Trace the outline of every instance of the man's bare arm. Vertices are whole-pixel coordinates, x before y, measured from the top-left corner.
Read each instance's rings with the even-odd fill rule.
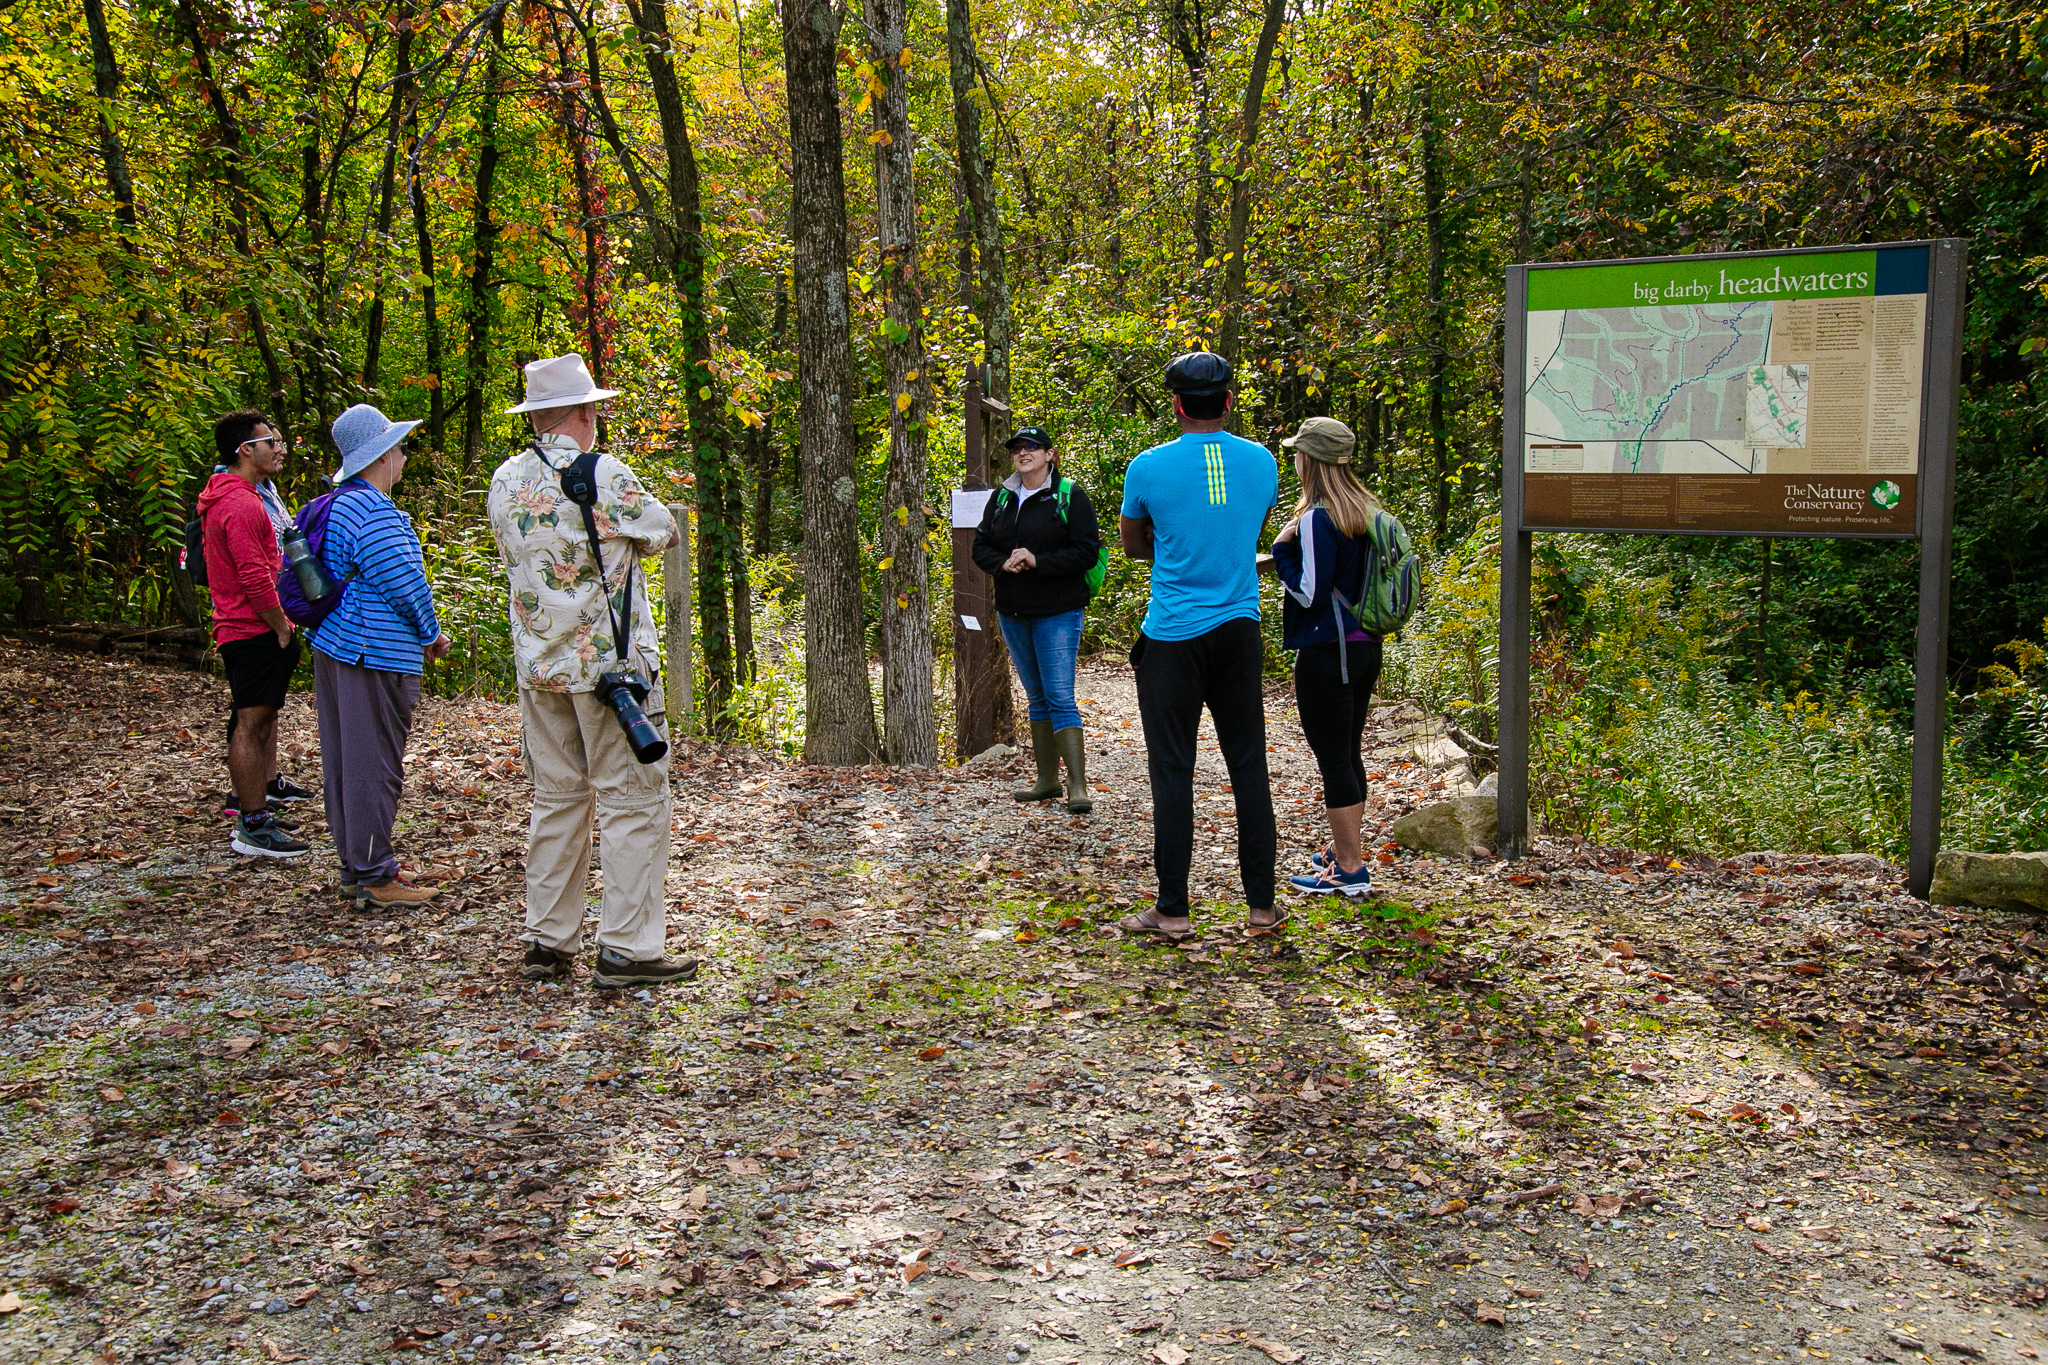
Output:
[[[1153,522],[1149,518],[1137,519],[1121,515],[1119,527],[1121,546],[1126,555],[1134,560],[1152,560],[1154,556]]]

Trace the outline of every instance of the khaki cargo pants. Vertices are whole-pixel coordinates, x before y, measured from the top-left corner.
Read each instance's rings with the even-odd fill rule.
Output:
[[[673,839],[668,757],[646,766],[636,761],[614,714],[590,692],[560,693],[520,688],[525,765],[534,787],[527,864],[527,907],[523,939],[568,954],[580,951],[589,876],[593,812],[597,819],[604,884],[597,941],[602,948],[639,962],[663,956],[666,933],[664,883]],[[664,699],[658,681],[642,705],[648,717],[666,736]]]

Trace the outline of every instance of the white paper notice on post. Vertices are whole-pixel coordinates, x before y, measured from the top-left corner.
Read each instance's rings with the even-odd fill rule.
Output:
[[[983,629],[977,617],[963,614],[959,618],[965,630],[979,632]]]
[[[987,503],[994,490],[982,489],[978,490],[952,490],[951,495],[951,524],[953,529],[977,529],[979,525]]]

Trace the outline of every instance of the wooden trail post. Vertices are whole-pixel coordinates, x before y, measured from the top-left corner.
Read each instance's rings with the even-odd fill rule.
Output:
[[[663,552],[664,588],[664,681],[667,716],[672,734],[683,729],[694,713],[693,634],[693,567],[690,510],[686,504],[667,504],[678,528],[678,540]]]
[[[969,759],[1014,734],[1006,656],[997,630],[990,579],[973,563],[972,548],[981,513],[989,495],[991,425],[1009,413],[1008,405],[986,396],[975,372],[971,372],[964,386],[965,447],[963,489],[954,491],[951,500],[953,600],[952,642],[954,663],[956,758]]]

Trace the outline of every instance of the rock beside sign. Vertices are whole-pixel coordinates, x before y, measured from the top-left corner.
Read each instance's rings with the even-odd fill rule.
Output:
[[[2009,910],[2048,913],[2048,852],[1988,854],[1965,851],[1943,851],[1938,855],[1928,899],[1937,904],[1978,906]]]
[[[1469,795],[1421,808],[1403,817],[1392,826],[1391,837],[1404,847],[1455,858],[1470,858],[1478,850],[1492,851],[1498,844],[1498,810],[1493,795]]]

